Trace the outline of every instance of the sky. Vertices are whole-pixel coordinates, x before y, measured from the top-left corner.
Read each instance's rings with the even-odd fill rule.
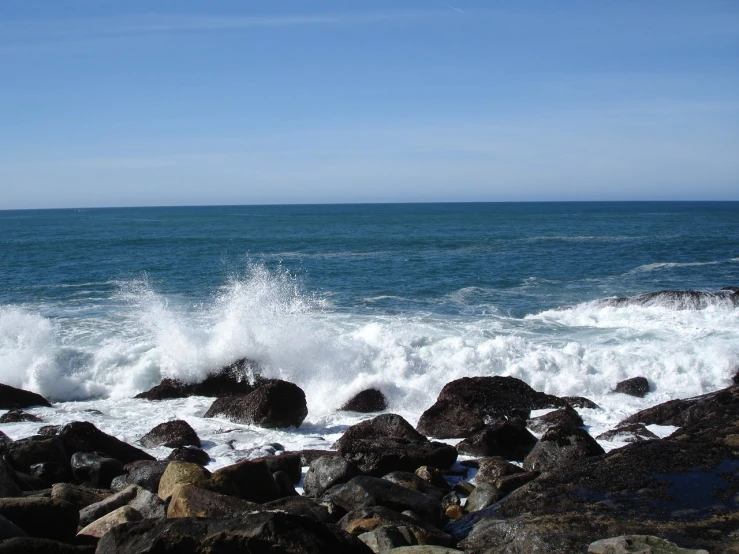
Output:
[[[109,206],[474,201],[629,200],[739,200],[739,0],[211,0],[0,0],[0,209]]]

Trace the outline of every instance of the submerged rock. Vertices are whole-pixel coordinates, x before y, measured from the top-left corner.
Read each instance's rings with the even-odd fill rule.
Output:
[[[635,442],[649,440],[659,439],[659,437],[650,431],[642,424],[631,424],[618,427],[612,430],[607,431],[595,437],[599,440],[604,440],[608,441],[617,440],[625,442]]]
[[[647,293],[634,297],[604,299],[597,302],[601,305],[615,307],[635,306],[650,307],[654,306],[682,310],[697,310],[704,309],[710,306],[723,306],[734,307],[739,306],[739,292],[733,287],[726,287],[717,292],[711,292],[688,290],[665,290]]]
[[[36,406],[52,407],[48,400],[36,393],[17,388],[4,384],[0,384],[0,409],[8,410],[19,409]]]
[[[637,397],[644,397],[649,391],[649,384],[646,378],[642,377],[634,377],[617,383],[614,392],[621,393]]]
[[[343,411],[353,411],[363,413],[368,413],[382,411],[387,409],[387,401],[383,393],[376,389],[366,389],[357,394],[344,404],[340,409]]]
[[[7,423],[30,422],[42,422],[43,420],[37,416],[23,411],[19,409],[15,409],[7,412],[0,417],[0,423]]]

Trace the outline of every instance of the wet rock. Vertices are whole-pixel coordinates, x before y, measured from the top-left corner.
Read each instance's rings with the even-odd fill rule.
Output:
[[[361,473],[355,464],[341,457],[333,456],[324,456],[312,461],[306,474],[303,485],[304,491],[307,496],[314,497],[322,495],[325,491],[334,486],[340,484],[345,483]]]
[[[313,461],[321,457],[326,456],[330,456],[339,457],[340,455],[337,451],[333,450],[329,450],[307,449],[299,452],[301,460],[301,466],[310,466]]]
[[[429,440],[413,428],[405,419],[398,415],[394,414],[382,414],[372,419],[361,422],[350,427],[334,445],[339,451],[344,446],[359,440],[363,440],[393,438],[403,439],[411,442],[424,443]]]
[[[16,410],[11,410],[0,416],[0,423],[7,423],[30,422],[42,422],[43,420],[37,416],[23,411],[18,409],[14,409]]]
[[[191,446],[200,447],[201,443],[197,434],[191,426],[184,420],[175,420],[162,423],[156,426],[139,440],[144,447],[151,448],[162,446],[173,448]]]
[[[69,461],[62,441],[56,437],[45,437],[36,435],[27,438],[18,440],[11,443],[6,446],[5,456],[8,461],[15,470],[26,473],[30,473],[32,465],[40,463],[51,462],[55,463],[64,468],[69,468]]]
[[[128,472],[126,475],[115,478],[111,484],[111,488],[116,491],[121,490],[129,485],[134,484],[146,489],[154,493],[158,492],[160,480],[169,465],[169,461],[156,461],[142,460],[125,464],[124,469]]]
[[[339,525],[353,536],[360,536],[365,533],[384,527],[393,527],[407,531],[413,544],[447,546],[452,544],[452,537],[426,522],[397,512],[391,509],[380,506],[363,508],[349,512],[340,520]]]
[[[660,538],[654,536],[644,535],[631,535],[599,540],[594,542],[589,545],[588,550],[588,554],[628,554],[632,553],[645,554],[709,554],[707,550],[685,549],[679,547],[675,544]]]
[[[460,481],[454,485],[453,490],[457,493],[463,496],[469,496],[475,488],[475,485],[467,481]]]
[[[51,497],[65,501],[75,506],[78,511],[92,504],[98,503],[111,495],[110,491],[98,489],[67,483],[58,483],[52,486]]]
[[[341,447],[340,452],[343,457],[355,463],[362,472],[369,475],[378,476],[384,475],[393,471],[402,471],[415,472],[420,466],[433,466],[442,469],[447,469],[453,465],[457,457],[457,449],[447,444],[439,442],[411,442],[405,439],[389,437],[384,439],[374,439],[358,440]]]
[[[92,423],[79,421],[69,423],[63,426],[59,433],[67,452],[101,452],[126,464],[138,460],[155,460],[152,456],[141,450],[99,430]]]
[[[535,471],[530,471],[498,478],[494,483],[494,485],[503,496],[507,495],[537,478],[540,474]]]
[[[167,518],[185,518],[190,517],[213,518],[226,518],[241,513],[249,512],[259,509],[259,505],[240,498],[220,494],[192,485],[178,485],[173,490],[167,512]]]
[[[649,384],[646,378],[642,377],[634,377],[617,383],[614,392],[621,393],[637,397],[644,397],[649,391]]]
[[[265,503],[259,507],[263,510],[277,510],[296,515],[307,517],[317,522],[327,524],[334,523],[335,519],[330,515],[326,507],[320,505],[308,498],[301,496],[292,496],[282,498]]]
[[[584,429],[569,427],[552,427],[544,435],[524,461],[524,468],[530,471],[548,471],[568,463],[588,457],[604,454],[604,450]]]
[[[101,501],[83,508],[79,513],[80,521],[80,526],[86,526],[117,509],[127,505],[140,513],[142,517],[155,519],[165,517],[166,513],[166,503],[149,491],[135,485],[131,485],[122,491],[107,497]]]
[[[183,447],[175,448],[169,455],[167,459],[173,461],[177,461],[189,463],[195,463],[204,466],[210,462],[210,457],[205,451],[200,448],[190,447]]]
[[[512,377],[499,377],[468,377],[453,381],[444,386],[435,404],[422,414],[417,429],[425,435],[442,438],[467,437],[482,429],[489,424],[500,420],[526,418],[532,409],[556,408],[565,406],[566,402],[559,398],[536,391],[524,382]]]
[[[270,473],[274,473],[278,471],[286,472],[293,484],[299,483],[302,476],[301,458],[299,453],[295,453],[285,452],[285,453],[273,456],[269,456],[252,459],[253,462],[261,463],[265,464]]]
[[[71,542],[75,537],[79,520],[79,514],[74,505],[54,498],[30,497],[26,498],[6,498],[0,499],[0,514],[15,524],[31,537],[42,538],[67,542]]]
[[[433,486],[443,491],[450,491],[451,487],[444,477],[444,473],[438,468],[431,466],[420,466],[415,472],[416,475]]]
[[[485,428],[457,444],[456,448],[460,453],[475,456],[501,456],[506,459],[522,461],[534,447],[537,442],[536,438],[523,426],[505,421],[494,424]]]
[[[78,542],[96,544],[98,540],[114,526],[129,522],[138,521],[143,519],[140,513],[127,505],[114,510],[97,520],[84,527],[78,532],[77,537]]]
[[[71,456],[71,464],[72,470],[75,480],[82,483],[86,483],[95,488],[100,488],[105,489],[110,487],[112,480],[116,477],[125,473],[123,465],[119,460],[113,458],[101,456],[98,452],[77,452]]]
[[[411,510],[434,526],[442,524],[443,513],[439,500],[428,495],[416,492],[383,479],[367,476],[359,476],[352,479],[347,483],[333,487],[322,496],[320,500],[328,500],[340,506],[348,512],[362,508],[374,506],[381,506],[400,511],[405,510]]]
[[[36,406],[51,407],[51,404],[45,398],[38,394],[28,391],[9,386],[10,385],[0,384],[0,409],[7,410],[19,409]]]
[[[573,408],[600,409],[600,407],[596,403],[589,399],[584,397],[576,396],[561,397],[567,404]]]
[[[725,395],[731,388],[687,399],[679,399],[666,402],[641,411],[621,421],[617,427],[621,427],[629,424],[640,423],[647,425],[651,424],[676,426],[680,427],[697,423],[715,417],[717,411],[721,412],[722,399],[721,395]]]
[[[440,501],[448,493],[448,489],[441,489],[434,486],[420,477],[413,473],[401,471],[394,471],[383,476],[384,479],[396,484],[407,488],[436,498]]]
[[[0,554],[95,554],[95,547],[82,545],[76,546],[53,540],[27,537],[29,538],[13,538],[0,543]]]
[[[527,420],[527,427],[531,430],[537,433],[544,433],[550,428],[555,426],[568,427],[582,427],[584,424],[582,419],[575,409],[569,405],[560,409],[538,417]]]
[[[283,471],[275,471],[272,475],[274,481],[277,487],[279,498],[292,496],[296,496],[299,494],[294,488],[292,479]]]
[[[642,424],[630,424],[607,431],[597,436],[596,439],[599,440],[611,441],[616,440],[626,442],[634,442],[658,439],[659,437],[650,431]]]
[[[60,464],[53,462],[48,462],[31,465],[30,469],[30,476],[41,481],[46,485],[50,486],[56,483],[65,482],[69,480],[69,471],[66,465],[62,466]]]
[[[0,431],[0,453],[4,453],[7,446],[8,445],[13,442],[13,439],[12,439],[7,435],[4,432]]]
[[[236,394],[250,394],[264,381],[254,374],[258,368],[256,362],[243,358],[207,377],[200,383],[191,384],[168,378],[163,379],[162,383],[145,392],[136,395],[135,398],[150,400],[159,400],[181,398],[192,396],[219,397],[228,396]]]
[[[262,503],[280,498],[280,492],[266,463],[252,460],[244,460],[231,465],[221,468],[214,472],[214,476],[226,478],[229,482],[233,483],[240,494],[240,497],[253,502]]]
[[[245,395],[237,395],[217,398],[203,417],[222,417],[243,424],[251,424],[268,428],[274,428],[299,427],[307,415],[308,411],[304,392],[295,384],[280,380],[270,380],[254,391]]]
[[[500,479],[512,475],[523,473],[525,470],[518,466],[507,461],[503,457],[495,456],[497,457],[483,458],[478,463],[479,469],[475,477],[475,483],[481,483],[493,484]]]
[[[39,435],[44,436],[57,436],[61,428],[61,425],[47,425],[41,427],[38,432]]]
[[[220,470],[214,474],[199,465],[173,461],[169,463],[159,482],[158,495],[161,499],[166,500],[171,496],[178,485],[192,485],[223,494],[234,496],[239,496],[240,490],[236,483]],[[233,466],[229,466],[224,470],[238,478],[243,478],[243,475],[233,470]],[[274,485],[271,475],[267,472],[270,481]],[[251,500],[248,496],[244,498]],[[256,486],[265,486],[260,484]]]
[[[269,552],[289,554],[368,554],[373,552],[360,541],[335,526],[318,523],[308,518],[280,512],[257,512],[224,519],[208,519],[184,518],[128,523],[111,529],[98,543],[96,554],[143,554],[147,552],[177,553],[198,552]]]
[[[395,547],[405,546],[411,544],[407,530],[391,526],[383,526],[372,531],[366,532],[357,537],[368,546],[373,552],[377,553],[386,552]]]
[[[376,389],[367,389],[362,391],[353,397],[339,409],[343,411],[351,411],[363,413],[369,413],[381,411],[387,409],[387,401],[383,393]]]
[[[469,496],[465,505],[465,510],[468,512],[473,512],[481,510],[493,504],[502,499],[504,495],[493,485],[485,483],[480,483],[476,487]]]

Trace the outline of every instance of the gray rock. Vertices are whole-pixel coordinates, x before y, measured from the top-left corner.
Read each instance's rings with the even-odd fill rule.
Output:
[[[563,426],[582,427],[584,424],[582,419],[575,409],[568,404],[563,408],[556,410],[545,415],[527,420],[527,427],[531,430],[538,433],[544,433],[550,428],[556,426]]]
[[[467,512],[473,512],[481,510],[493,504],[503,498],[503,494],[493,485],[484,483],[482,484],[478,484],[469,496],[464,507]]]
[[[599,440],[604,440],[608,441],[617,440],[632,443],[647,440],[652,440],[659,439],[659,437],[647,429],[645,425],[637,423],[636,424],[624,425],[605,432],[595,437]]]
[[[151,519],[162,518],[166,516],[166,503],[151,492],[135,485],[130,485],[129,487],[94,504],[92,504],[80,510],[80,525],[84,527],[116,509],[120,508],[124,506],[129,506],[139,512],[144,518]]]
[[[412,544],[408,537],[408,531],[404,529],[402,530],[393,526],[384,526],[358,535],[358,538],[368,546],[374,553],[382,553],[396,547],[405,546]]]
[[[327,490],[333,486],[347,482],[360,474],[359,469],[351,462],[341,457],[327,456],[322,456],[311,463],[304,479],[303,487],[306,495],[313,497],[320,496]]]

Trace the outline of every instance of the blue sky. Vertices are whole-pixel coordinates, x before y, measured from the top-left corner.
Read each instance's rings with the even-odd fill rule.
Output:
[[[418,201],[641,200],[739,200],[739,2],[711,0],[539,0],[451,0],[244,0],[196,1],[1,0],[0,19],[0,209],[44,207]]]

